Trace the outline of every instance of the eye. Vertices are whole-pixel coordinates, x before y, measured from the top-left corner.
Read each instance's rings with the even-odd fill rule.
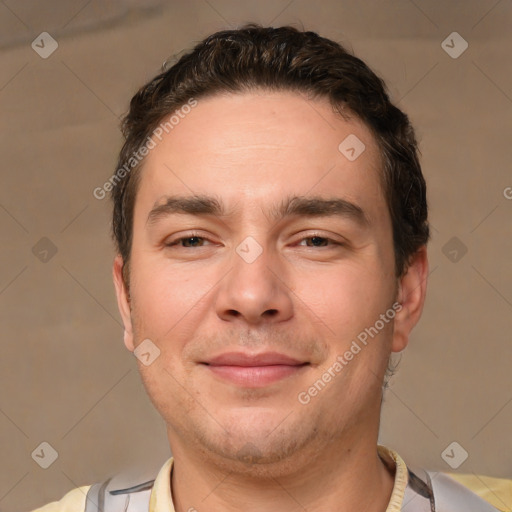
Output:
[[[195,248],[204,246],[208,240],[204,237],[202,237],[197,234],[192,233],[187,236],[176,239],[170,242],[165,244],[168,247],[173,247],[178,246],[182,248]]]
[[[328,244],[330,240],[325,237],[313,236],[311,237],[307,237],[302,240],[302,241],[306,241],[306,246],[310,246],[317,247],[324,246],[328,245]],[[310,241],[312,243],[307,243]]]
[[[331,238],[317,235],[313,235],[311,236],[302,238],[299,243],[299,245],[303,245],[302,242],[307,241],[305,246],[310,247],[326,247],[335,245],[336,246],[340,246],[344,244]]]

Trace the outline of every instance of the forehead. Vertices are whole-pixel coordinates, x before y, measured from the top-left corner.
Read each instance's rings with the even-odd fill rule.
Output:
[[[135,210],[147,210],[164,197],[171,194],[188,195],[212,194],[223,199],[228,203],[251,207],[251,202],[270,203],[284,195],[340,195],[347,199],[366,203],[369,216],[380,216],[386,208],[380,184],[380,155],[377,143],[370,131],[357,117],[352,116],[347,120],[335,112],[327,99],[309,99],[299,92],[276,92],[259,91],[233,94],[221,94],[197,100],[197,105],[175,119],[159,137],[153,137],[154,145],[144,161]]]

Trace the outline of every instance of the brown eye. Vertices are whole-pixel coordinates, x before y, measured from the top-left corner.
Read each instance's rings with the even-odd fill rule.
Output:
[[[305,245],[310,246],[317,247],[329,245],[328,244],[330,240],[328,238],[316,236],[312,236],[314,237],[309,237],[305,239],[310,241],[312,242]]]
[[[302,238],[299,242],[299,245],[307,247],[323,247],[342,246],[342,243],[331,238],[317,235],[313,235],[311,236]]]
[[[192,233],[187,236],[178,238],[166,244],[167,247],[190,248],[198,248],[206,245],[207,239],[198,235]]]
[[[180,241],[184,247],[198,247],[197,243],[205,240],[201,237],[195,236],[191,236],[193,237],[187,237],[179,239],[179,243]],[[201,243],[198,245],[202,245]]]

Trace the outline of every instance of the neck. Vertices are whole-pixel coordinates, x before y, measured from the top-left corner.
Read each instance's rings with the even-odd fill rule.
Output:
[[[322,451],[315,449],[300,460],[290,461],[278,468],[261,468],[257,471],[242,470],[235,461],[224,464],[192,451],[187,447],[186,451],[174,446],[174,463],[171,484],[172,493],[176,512],[188,512],[196,510],[213,510],[221,512],[276,510],[288,511],[301,510],[325,510],[373,512],[385,512],[391,496],[394,480],[393,476],[378,455],[376,436],[369,436],[359,432],[357,436],[343,436],[343,439],[334,440]]]

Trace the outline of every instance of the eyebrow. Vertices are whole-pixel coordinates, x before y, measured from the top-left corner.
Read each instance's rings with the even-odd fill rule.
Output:
[[[224,216],[225,212],[222,203],[213,197],[202,195],[195,195],[193,196],[166,196],[155,203],[147,218],[146,224],[151,225],[157,223],[160,219],[173,214],[207,215]]]
[[[360,206],[345,199],[336,197],[332,198],[296,196],[290,196],[268,210],[268,214],[271,220],[278,221],[284,218],[294,216],[319,217],[327,217],[338,216],[354,221],[362,227],[367,227],[371,224],[364,211]],[[200,216],[210,215],[224,218],[227,214],[224,204],[218,199],[212,196],[202,195],[194,195],[192,196],[166,196],[155,203],[147,218],[146,224],[150,226],[155,224],[161,219],[174,214],[186,214]]]

